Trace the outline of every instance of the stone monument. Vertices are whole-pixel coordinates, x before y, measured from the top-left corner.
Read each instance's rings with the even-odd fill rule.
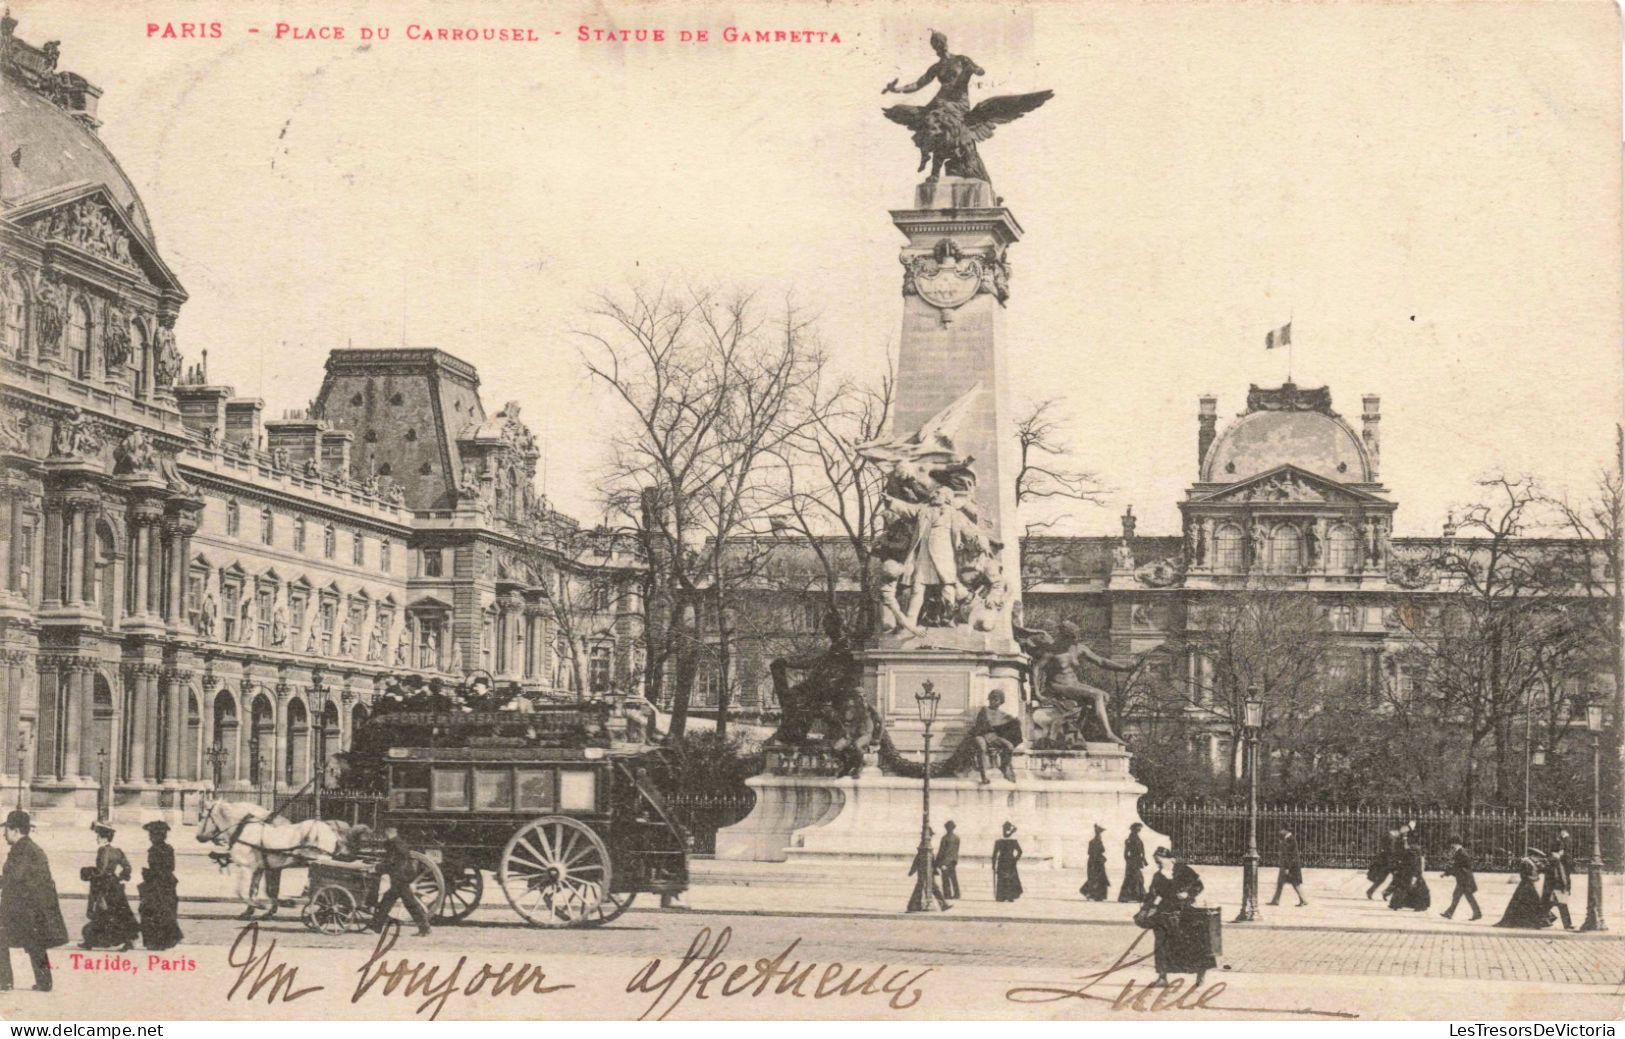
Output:
[[[1126,671],[1135,665],[1106,660],[1075,646],[1071,635],[1024,631],[1019,625],[1019,529],[1015,506],[1016,442],[1008,401],[1009,365],[1003,318],[1010,296],[1008,251],[1023,230],[994,191],[976,143],[1051,98],[1047,91],[969,102],[969,82],[984,71],[933,32],[937,61],[912,85],[888,84],[886,92],[914,92],[936,81],[940,90],[928,105],[885,108],[885,116],[909,128],[931,175],[916,187],[913,208],[891,211],[892,222],[902,234],[902,326],[891,434],[857,447],[863,458],[884,470],[885,536],[872,548],[880,573],[879,630],[859,647],[835,631],[827,655],[774,670],[785,722],[768,747],[768,770],[750,780],[757,802],[749,818],[718,833],[718,858],[777,861],[907,861],[919,841],[924,734],[915,696],[927,681],[941,698],[932,731],[932,816],[954,819],[970,859],[985,853],[1007,819],[1019,825],[1027,864],[1082,866],[1094,822],[1125,837],[1144,789],[1128,773],[1129,756],[1120,742],[1083,743],[1076,720],[1097,691],[1074,680],[1077,659]],[[792,687],[784,673],[791,666],[808,676]],[[1043,745],[1034,747],[1036,714]]]

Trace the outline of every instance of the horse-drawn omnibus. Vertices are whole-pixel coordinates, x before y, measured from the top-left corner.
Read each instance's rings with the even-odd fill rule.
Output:
[[[514,910],[529,923],[549,928],[602,925],[623,913],[640,892],[677,895],[688,887],[687,838],[671,817],[649,774],[659,752],[643,743],[611,740],[607,704],[540,705],[528,710],[382,710],[366,722],[361,746],[382,749],[386,795],[377,822],[397,827],[404,840],[438,868],[438,879],[424,872],[415,886],[441,920],[462,920],[484,899],[488,873]],[[438,897],[428,889],[437,882],[442,886]]]

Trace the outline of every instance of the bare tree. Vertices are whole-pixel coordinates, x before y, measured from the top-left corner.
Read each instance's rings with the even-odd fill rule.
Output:
[[[1578,648],[1568,613],[1553,596],[1554,545],[1528,536],[1538,522],[1543,495],[1531,479],[1499,476],[1480,481],[1487,497],[1469,508],[1435,560],[1446,594],[1407,602],[1398,612],[1401,624],[1415,640],[1402,656],[1419,678],[1419,694],[1432,698],[1443,715],[1460,727],[1466,743],[1460,792],[1462,810],[1470,813],[1480,797],[1480,763],[1486,743],[1494,750],[1496,799],[1508,804],[1519,781],[1510,752],[1523,745],[1519,725],[1546,673],[1563,664]]]
[[[1147,691],[1187,720],[1225,729],[1231,736],[1231,782],[1241,777],[1241,739],[1247,698],[1255,693],[1265,706],[1267,739],[1283,752],[1283,767],[1290,770],[1299,729],[1320,709],[1328,676],[1337,662],[1337,638],[1319,605],[1309,595],[1285,589],[1263,588],[1222,594],[1193,607],[1185,631],[1163,648],[1175,662],[1193,654],[1211,664],[1212,684],[1193,681],[1179,667]]]
[[[646,586],[648,607],[659,618],[649,626],[649,672],[674,664],[672,734],[681,736],[685,728],[696,672],[706,649],[705,618],[726,618],[737,577],[736,539],[753,533],[771,494],[764,489],[764,467],[787,437],[807,420],[806,396],[824,362],[809,320],[789,305],[772,317],[747,294],[692,290],[683,294],[634,289],[624,299],[603,295],[592,312],[593,327],[582,330],[586,370],[607,389],[629,417],[612,440],[613,458],[605,480],[609,505],[638,527],[636,534],[653,575]],[[718,730],[726,729],[729,652],[726,624],[718,626],[717,665],[721,670]]]
[[[1057,415],[1066,402],[1061,398],[1046,398],[1034,404],[1018,417],[1015,427],[1018,449],[1018,466],[1015,482],[1015,501],[1023,520],[1020,542],[1023,587],[1027,585],[1029,573],[1026,563],[1033,539],[1073,520],[1072,514],[1063,510],[1070,504],[1104,505],[1107,490],[1093,473],[1076,467],[1072,459],[1072,448],[1065,424]]]
[[[775,534],[800,540],[817,566],[826,610],[841,614],[842,594],[855,586],[859,597],[855,615],[845,618],[860,639],[873,631],[878,619],[873,554],[883,532],[881,497],[885,473],[858,455],[856,446],[879,437],[887,426],[893,403],[894,377],[890,362],[878,383],[868,385],[846,381],[813,393],[808,421],[787,437],[778,454],[780,496],[769,519]],[[781,575],[780,579],[805,580],[801,575]]]
[[[1625,576],[1625,429],[1616,424],[1615,458],[1598,472],[1594,489],[1586,499],[1576,502],[1566,496],[1548,498],[1561,530],[1579,542],[1562,577],[1595,607],[1588,613],[1598,646],[1605,647],[1613,682],[1614,718],[1625,719],[1625,600],[1620,593]],[[1621,753],[1625,755],[1625,741],[1617,741]]]

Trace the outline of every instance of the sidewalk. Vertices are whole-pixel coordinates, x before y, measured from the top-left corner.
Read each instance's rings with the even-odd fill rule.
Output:
[[[894,915],[903,911],[913,886],[905,870],[886,867],[732,862],[700,858],[691,860],[691,888],[685,899],[690,909],[708,912],[837,916]],[[1544,934],[1579,940],[1606,939],[1614,934],[1565,935],[1559,926],[1544,932],[1498,931],[1490,926],[1499,918],[1516,884],[1512,874],[1480,873],[1478,898],[1485,917],[1474,923],[1464,903],[1453,921],[1441,918],[1454,884],[1430,868],[1427,879],[1434,903],[1426,912],[1392,911],[1380,899],[1366,900],[1363,870],[1304,869],[1304,892],[1311,904],[1297,908],[1289,887],[1279,907],[1266,904],[1274,892],[1275,870],[1266,866],[1260,873],[1260,918],[1250,928],[1455,933]],[[1112,901],[1086,902],[1077,892],[1084,879],[1083,870],[1037,869],[1023,871],[1024,896],[1014,904],[993,901],[991,873],[979,868],[959,870],[963,896],[949,912],[956,918],[995,920],[1121,924],[1133,917],[1134,905],[1115,902],[1122,870],[1109,867]],[[216,846],[197,842],[190,826],[171,831],[180,896],[185,902],[237,902],[232,878],[206,857]],[[94,859],[94,841],[89,831],[41,830],[35,837],[49,855],[62,897],[84,899],[87,889],[76,881],[78,869]],[[1227,922],[1239,907],[1242,875],[1240,866],[1196,866],[1206,886],[1198,904],[1224,907]],[[1625,929],[1625,875],[1605,874],[1605,916],[1615,930]],[[126,852],[139,878],[148,841],[144,831],[121,829],[114,842]],[[305,887],[305,870],[288,869],[280,886],[284,901],[299,898]],[[1577,873],[1570,906],[1576,928],[1585,920],[1586,877]],[[494,884],[487,882],[485,909],[508,910]]]

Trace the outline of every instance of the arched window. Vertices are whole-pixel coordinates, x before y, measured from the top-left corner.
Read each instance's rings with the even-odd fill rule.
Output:
[[[1345,573],[1355,570],[1358,559],[1358,544],[1353,529],[1346,524],[1339,523],[1332,526],[1328,532],[1326,549],[1327,567],[1330,572]]]
[[[1224,524],[1219,527],[1215,534],[1213,567],[1216,572],[1227,573],[1240,573],[1244,567],[1244,534],[1240,527],[1233,524]]]
[[[148,376],[151,370],[150,343],[144,326],[138,321],[132,320],[130,326],[130,350],[131,386],[132,394],[138,398],[144,398],[149,390]]]
[[[1276,573],[1299,573],[1303,567],[1303,544],[1301,534],[1296,527],[1283,523],[1275,529],[1270,538],[1268,569]]]
[[[0,353],[26,360],[28,352],[28,320],[29,314],[27,288],[21,278],[15,276],[0,285],[0,336]]]
[[[92,352],[92,320],[89,306],[82,300],[76,300],[69,306],[69,322],[67,333],[69,368],[74,377],[81,379],[91,378]]]

